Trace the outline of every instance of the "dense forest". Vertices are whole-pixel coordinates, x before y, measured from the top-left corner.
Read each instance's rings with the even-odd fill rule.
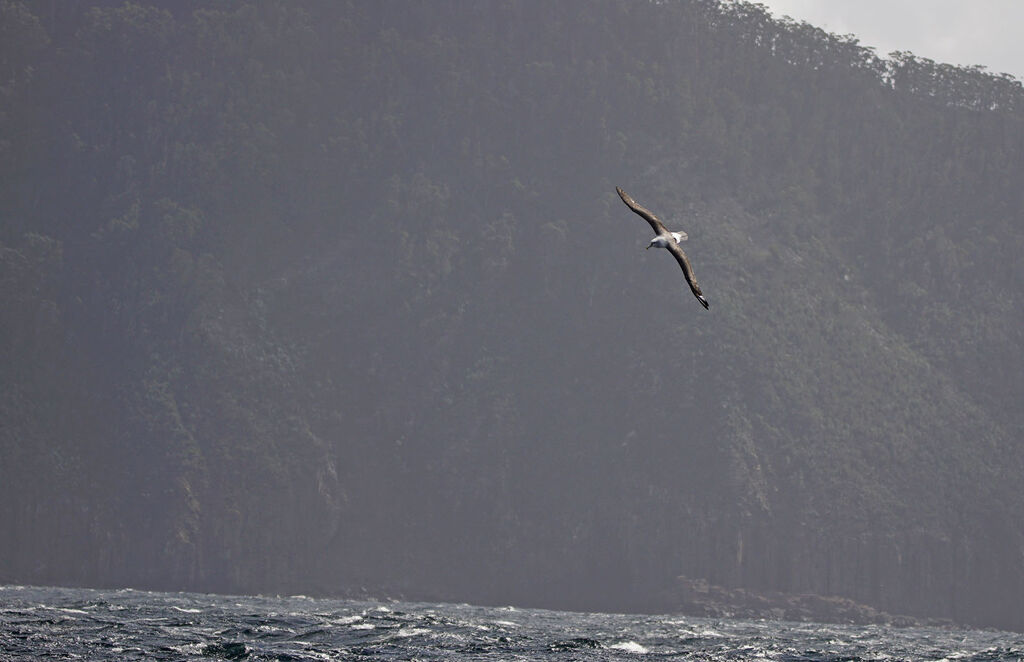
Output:
[[[212,2],[0,1],[0,581],[214,591],[349,594],[614,611],[676,609],[680,577],[736,588],[845,597],[893,612],[1024,630],[1024,91],[1013,77],[946,65],[901,52],[885,56],[804,23],[773,19],[761,5],[713,0]],[[664,251],[644,251],[651,229],[618,201],[616,184],[691,237],[686,247],[711,308],[703,311]]]

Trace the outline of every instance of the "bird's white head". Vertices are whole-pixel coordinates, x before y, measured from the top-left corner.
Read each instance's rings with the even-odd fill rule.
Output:
[[[664,236],[659,235],[654,237],[646,248],[648,249],[652,247],[666,247],[666,241]]]

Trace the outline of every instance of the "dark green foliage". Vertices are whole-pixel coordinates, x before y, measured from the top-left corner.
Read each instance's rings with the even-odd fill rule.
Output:
[[[679,574],[730,586],[845,596],[891,610],[1022,628],[1024,499],[1021,492],[1024,373],[1024,96],[1018,81],[896,53],[889,59],[805,24],[775,22],[760,6],[713,1],[628,2],[28,3],[1,0],[0,22],[0,580],[304,593],[387,592],[417,597],[615,610],[673,608]],[[712,309],[701,310],[669,257],[642,251],[650,229],[618,202],[616,184],[690,234],[689,254]]]

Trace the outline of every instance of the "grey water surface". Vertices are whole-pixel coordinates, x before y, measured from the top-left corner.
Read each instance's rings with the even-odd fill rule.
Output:
[[[184,660],[230,659],[235,660],[639,660],[643,659],[825,661],[854,660],[1019,660],[1024,658],[1024,635],[995,631],[931,628],[900,628],[763,621],[715,620],[673,615],[634,615],[583,613],[467,605],[315,599],[300,596],[264,597],[67,588],[0,586],[0,660],[124,660],[129,659]]]

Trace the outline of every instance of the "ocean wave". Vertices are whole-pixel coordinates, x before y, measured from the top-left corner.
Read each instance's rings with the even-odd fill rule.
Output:
[[[613,615],[436,604],[395,603],[391,608],[341,600],[308,599],[305,610],[292,598],[256,598],[89,590],[0,587],[0,660],[21,662],[40,658],[118,661],[131,657],[159,660],[201,659],[292,660],[362,659],[529,660],[552,662],[584,659],[605,662],[658,657],[724,662],[751,660],[826,662],[855,659],[864,662],[917,659],[956,662],[1003,662],[1024,656],[1024,635],[986,631],[916,628],[903,629],[658,616]]]

